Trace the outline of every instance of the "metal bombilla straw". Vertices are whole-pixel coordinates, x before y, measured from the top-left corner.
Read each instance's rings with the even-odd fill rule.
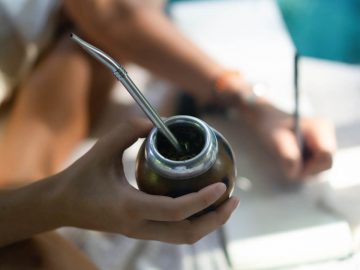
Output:
[[[108,55],[99,49],[78,37],[78,36],[72,33],[70,36],[75,41],[90,54],[97,59],[111,70],[115,76],[123,85],[134,99],[146,115],[159,130],[168,140],[175,148],[179,153],[183,152],[182,148],[180,144],[173,134],[164,123],[161,118],[152,106],[145,97],[140,91],[128,75],[125,69],[118,63]]]

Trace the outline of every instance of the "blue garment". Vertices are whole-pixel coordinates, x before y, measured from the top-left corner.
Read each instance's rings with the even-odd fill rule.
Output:
[[[312,57],[352,63],[360,63],[360,0],[276,0],[279,6],[290,34],[300,54]],[[193,1],[191,0],[169,0],[169,5],[173,2],[186,1]]]
[[[360,63],[360,0],[277,0],[290,34],[299,52],[303,55],[314,57],[351,63]]]

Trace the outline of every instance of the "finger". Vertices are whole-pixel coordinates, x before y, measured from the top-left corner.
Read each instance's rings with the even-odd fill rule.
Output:
[[[139,138],[146,136],[149,132],[152,127],[151,122],[145,119],[137,118],[139,119],[133,119],[122,123],[112,131],[101,139],[98,143],[104,150],[108,154],[114,153],[116,154],[123,151],[130,146]]]
[[[293,133],[289,130],[285,129],[281,129],[274,132],[272,136],[273,147],[280,160],[280,164],[286,176],[290,178],[294,178],[298,176],[300,171],[301,165],[301,156],[297,141]]]
[[[333,160],[331,155],[329,154],[321,154],[317,156],[313,156],[305,162],[304,167],[301,173],[301,177],[305,177],[317,174],[323,171],[330,169],[332,166]]]
[[[137,217],[143,219],[159,221],[178,221],[183,220],[204,209],[210,206],[222,196],[226,190],[225,184],[221,183],[216,183],[206,187],[197,192],[191,193],[175,198],[164,196],[150,195],[134,189],[131,202],[130,211],[133,213],[137,213]]]
[[[329,122],[324,120],[318,119],[314,119],[310,120],[306,120],[302,126],[303,131],[304,135],[304,139],[306,140],[306,144],[310,147],[310,149],[326,151],[332,154],[336,151],[336,142],[335,127]]]
[[[165,242],[176,244],[193,244],[208,234],[217,229],[225,223],[239,204],[239,199],[235,197],[231,197],[217,209],[192,220],[185,220],[177,222],[165,222],[149,221],[145,223],[141,237],[148,240],[159,240]]]
[[[306,145],[311,153],[311,155],[307,161],[306,159],[302,172],[302,176],[307,176],[312,175],[331,168],[333,159],[332,158],[334,152],[336,148],[336,143],[334,127],[330,124],[324,121],[318,120],[313,121],[309,122],[303,127],[304,137]]]

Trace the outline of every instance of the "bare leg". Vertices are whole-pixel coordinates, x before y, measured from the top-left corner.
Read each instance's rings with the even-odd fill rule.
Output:
[[[19,94],[10,115],[3,139],[0,143],[0,188],[16,187],[47,176],[56,172],[71,152],[76,144],[87,135],[92,117],[98,115],[107,99],[108,92],[113,82],[111,74],[83,53],[80,48],[64,37],[43,59],[21,86]],[[94,265],[75,247],[55,233],[46,233],[1,249],[0,250],[0,269],[96,269]]]
[[[100,107],[98,101],[106,101],[106,91],[112,83],[111,74],[109,76],[74,44],[65,37],[48,53],[21,87],[20,92],[10,116],[3,139],[0,143],[0,186],[17,186],[44,177],[57,171],[77,143],[87,135],[91,114],[96,116]],[[92,82],[92,73],[96,73],[97,81]],[[95,86],[99,92],[93,91],[91,85]],[[89,103],[95,106],[90,109]]]

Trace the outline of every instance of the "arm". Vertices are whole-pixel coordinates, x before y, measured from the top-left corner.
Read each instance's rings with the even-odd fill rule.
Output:
[[[200,104],[213,103],[237,108],[239,112],[255,131],[259,135],[259,139],[276,155],[283,171],[287,177],[295,179],[318,173],[331,167],[332,161],[332,155],[336,147],[334,129],[331,124],[321,120],[303,119],[301,125],[304,135],[305,143],[312,154],[308,160],[304,160],[293,133],[293,127],[292,116],[277,109],[264,99],[260,99],[249,107],[243,99],[252,92],[248,82],[240,75],[226,77],[223,83],[223,91],[216,91],[214,86],[215,82],[224,72],[224,68],[182,35],[163,13],[161,9],[148,7],[143,0],[110,0],[96,1],[86,0],[78,1],[64,0],[68,12],[78,28],[94,42],[120,60],[125,59],[136,63],[178,84],[191,94]]]
[[[188,91],[200,101],[205,102],[212,101],[212,93],[214,81],[224,68],[206,54],[185,37],[170,21],[159,8],[149,7],[140,1],[127,0],[115,1],[92,1],[88,0],[78,1],[64,0],[65,7],[78,28],[98,45],[119,60],[129,60],[147,68],[157,74],[176,83]]]
[[[61,225],[61,215],[62,209],[56,202],[60,192],[58,186],[61,176],[54,176],[49,178],[15,190],[6,190],[0,191],[0,247],[22,240],[39,233],[55,229]]]
[[[151,240],[156,240],[173,243],[193,243],[225,223],[238,203],[238,198],[231,198],[214,211],[196,218],[189,220],[187,218],[214,203],[226,190],[225,185],[221,183],[211,185],[197,192],[174,198],[146,194],[132,187],[126,180],[122,165],[122,152],[138,138],[147,134],[151,126],[148,122],[139,122],[133,123],[127,122],[121,124],[117,129],[103,138],[85,155],[66,170],[45,180],[17,189],[0,192],[0,247],[22,240],[39,233],[55,229],[64,226],[72,226],[94,230],[120,233],[130,237]]]

